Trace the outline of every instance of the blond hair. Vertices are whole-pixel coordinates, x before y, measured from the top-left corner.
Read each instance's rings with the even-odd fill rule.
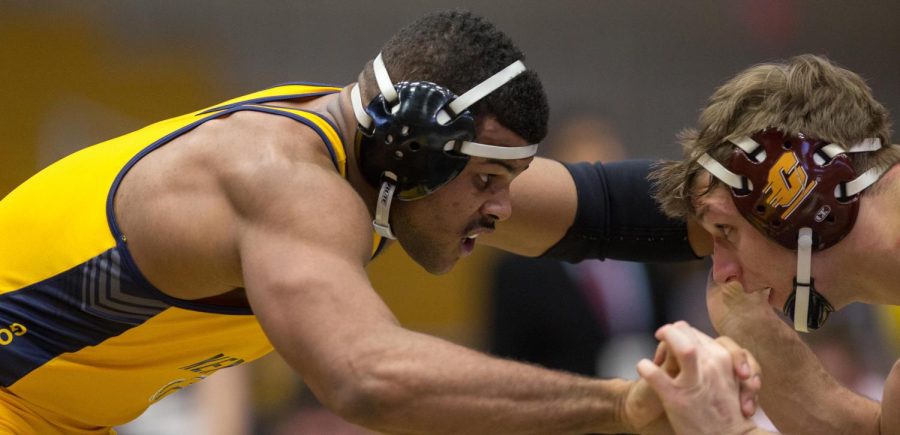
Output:
[[[691,191],[693,180],[701,168],[697,161],[705,152],[724,163],[732,151],[731,140],[751,135],[768,127],[774,127],[788,134],[802,133],[808,136],[840,145],[846,149],[866,138],[878,138],[886,146],[877,152],[851,154],[851,159],[858,174],[875,166],[888,166],[900,162],[900,146],[890,146],[891,127],[888,110],[872,96],[871,90],[857,74],[836,65],[823,57],[812,55],[801,55],[782,63],[764,63],[746,69],[717,89],[700,115],[698,128],[685,130],[678,135],[685,156],[681,161],[660,162],[650,176],[654,184],[654,194],[664,212],[669,216],[683,218],[694,213]]]

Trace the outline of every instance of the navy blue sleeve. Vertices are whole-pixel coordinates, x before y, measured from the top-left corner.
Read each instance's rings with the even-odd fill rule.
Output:
[[[664,215],[651,195],[651,184],[647,178],[653,162],[648,160],[631,160],[605,164],[578,163],[565,165],[575,181],[578,203],[575,221],[564,237],[542,256],[575,263],[589,258],[647,262],[667,262],[693,260],[697,258],[688,243],[686,222],[669,218]]]

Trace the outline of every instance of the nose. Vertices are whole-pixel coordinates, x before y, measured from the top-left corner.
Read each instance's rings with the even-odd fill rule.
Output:
[[[496,221],[505,221],[512,215],[512,208],[509,190],[508,188],[503,188],[495,191],[482,206],[482,214],[489,216]]]
[[[719,238],[715,238],[713,242],[713,253],[712,257],[713,263],[713,278],[716,283],[722,284],[732,280],[741,280],[742,270],[734,251],[724,244]]]

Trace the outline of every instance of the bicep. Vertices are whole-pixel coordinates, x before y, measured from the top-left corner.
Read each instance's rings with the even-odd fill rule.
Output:
[[[256,316],[275,347],[296,369],[313,369],[306,364],[308,354],[333,354],[347,348],[368,329],[375,325],[395,322],[393,317],[370,286],[361,261],[338,247],[325,245],[313,241],[283,237],[260,230],[260,234],[248,235],[241,248],[243,274],[249,300]]]
[[[366,209],[361,200],[345,181],[332,174],[319,174],[318,178],[308,180],[290,188],[293,181],[281,181],[293,195],[272,195],[273,186],[258,192],[262,199],[254,199],[261,205],[243,217],[238,239],[243,281],[251,306],[263,329],[276,349],[314,390],[333,389],[334,383],[343,378],[340,374],[366,337],[382,328],[396,328],[396,320],[371,287],[364,269],[371,246],[371,232]]]
[[[396,320],[371,287],[360,262],[337,249],[316,244],[259,234],[248,237],[242,250],[242,262],[248,298],[259,323],[276,350],[325,404],[347,387],[347,382],[353,382],[353,362],[369,343],[372,336],[378,336],[380,331],[390,331],[396,328]]]

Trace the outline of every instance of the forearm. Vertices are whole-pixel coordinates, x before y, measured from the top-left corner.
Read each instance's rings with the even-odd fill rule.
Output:
[[[730,336],[754,355],[762,366],[763,380],[760,396],[760,403],[767,415],[782,432],[795,434],[850,433],[859,434],[878,433],[879,415],[879,404],[852,392],[842,386],[824,369],[815,356],[794,331],[770,311],[771,318],[754,321],[752,325],[729,325],[718,332]]]
[[[597,163],[593,164],[583,163],[566,166],[575,182],[577,193],[577,211],[575,220],[562,239],[546,252],[546,256],[576,263],[586,258],[610,259],[647,262],[680,261],[697,259],[688,238],[687,226],[684,222],[667,218],[651,195],[651,183],[646,179],[653,162],[643,160],[634,160],[605,164]]]
[[[387,432],[440,433],[552,433],[624,432],[629,429],[624,420],[622,407],[630,382],[618,380],[599,380],[546,370],[534,366],[493,358],[439,339],[403,330],[379,343],[356,362],[364,395],[374,400],[356,422]]]
[[[644,160],[625,161],[606,164],[585,162],[565,165],[548,159],[535,159],[530,168],[514,181],[511,188],[513,213],[510,219],[497,225],[496,232],[483,238],[484,243],[511,252],[528,256],[543,255],[571,262],[577,262],[589,258],[650,262],[690,260],[709,253],[704,232],[695,230],[688,240],[688,229],[684,222],[666,218],[651,194],[651,184],[647,178],[652,162]]]
[[[248,295],[261,325],[275,348],[300,375],[322,403],[346,419],[366,427],[390,433],[576,433],[627,431],[624,403],[632,384],[625,381],[605,381],[542,369],[524,364],[494,358],[449,342],[402,328],[367,284],[362,270],[331,259],[326,252],[317,255],[315,265],[298,262],[294,269],[303,279],[272,281],[270,274],[256,273]],[[340,274],[305,273],[304,267],[313,270],[343,270]]]

